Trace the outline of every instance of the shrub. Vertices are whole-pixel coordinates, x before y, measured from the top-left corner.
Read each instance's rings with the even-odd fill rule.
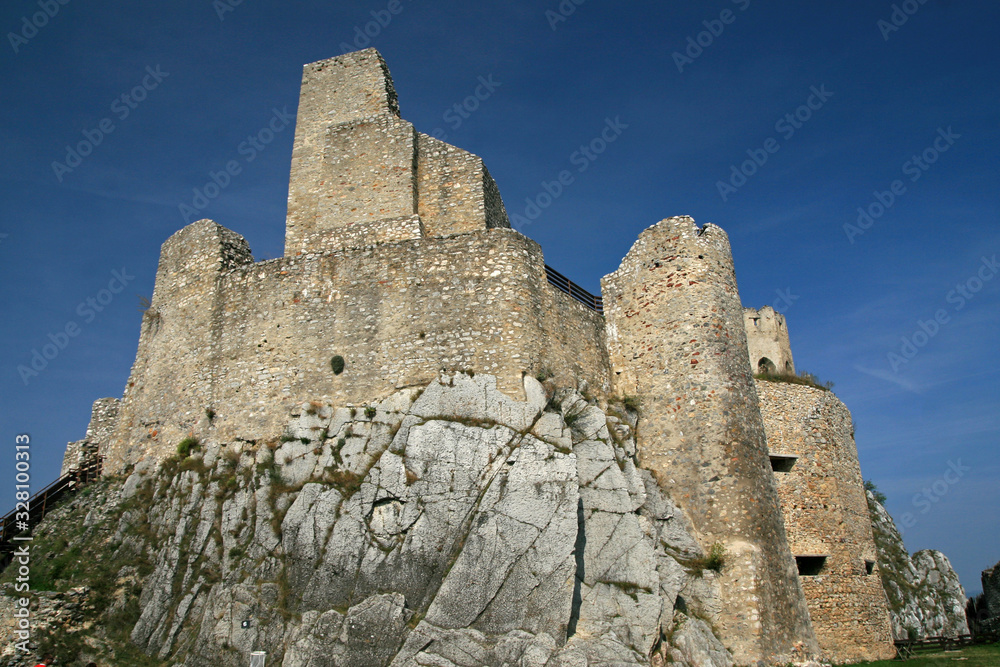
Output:
[[[725,564],[726,556],[725,547],[720,543],[715,543],[710,548],[709,553],[705,558],[704,568],[720,573]]]
[[[365,407],[365,418],[371,419],[376,416],[377,412],[376,408],[372,407]]]
[[[213,408],[206,408],[205,411],[206,416],[210,422],[215,419],[216,413]]]
[[[335,375],[340,375],[344,370],[345,366],[345,362],[344,358],[340,355],[334,355],[331,360],[331,367]]]
[[[695,573],[699,575],[705,570],[711,570],[717,572],[721,572],[725,564],[726,556],[725,547],[720,543],[715,543],[710,548],[708,553],[704,556],[683,563],[692,569]]]
[[[884,505],[887,499],[884,493],[880,492],[876,484],[870,480],[866,480],[864,483],[865,490],[871,492],[876,502],[880,504]]]
[[[544,367],[540,370],[539,370],[535,377],[540,382],[544,382],[549,379],[553,378],[555,374],[549,367]]]
[[[186,458],[191,455],[192,450],[196,449],[200,446],[197,438],[190,436],[185,438],[178,444],[177,453],[181,458]]]
[[[641,409],[642,405],[642,401],[640,397],[631,395],[624,395],[622,398],[622,404],[625,409],[629,411],[638,413]]]
[[[340,470],[333,470],[327,469],[327,471],[331,484],[340,490],[345,500],[354,495],[360,488],[364,479],[362,476],[350,471]]]

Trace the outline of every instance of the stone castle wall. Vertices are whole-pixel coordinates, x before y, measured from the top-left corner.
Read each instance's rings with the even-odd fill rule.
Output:
[[[617,392],[642,398],[644,419],[638,432],[639,460],[692,518],[703,549],[720,542],[728,553],[720,584],[724,599],[723,610],[715,622],[738,663],[761,659],[789,660],[797,644],[814,651],[815,641],[787,542],[774,481],[770,469],[754,383],[749,367],[743,316],[728,237],[714,224],[699,228],[689,216],[666,219],[642,232],[618,269],[602,281],[613,385]]]
[[[981,621],[981,629],[988,631],[1000,631],[1000,562],[992,567],[982,571],[981,576],[984,608]]]
[[[91,463],[97,457],[100,450],[110,441],[116,426],[121,401],[116,398],[103,398],[95,401],[92,407],[92,415],[83,440],[68,443],[65,451],[60,473],[60,476],[84,467]]]
[[[888,604],[878,570],[877,555],[853,433],[850,411],[830,392],[806,386],[757,380],[757,388],[771,456],[796,457],[788,472],[774,472],[792,552],[796,557],[826,558],[819,572],[800,576],[817,640],[826,657],[836,662],[886,659],[894,656]],[[818,561],[803,561],[805,567],[815,567]]]
[[[758,310],[750,308],[744,308],[744,319],[751,367],[755,373],[795,374],[794,362],[792,356],[788,330],[784,315],[777,313],[769,305]]]
[[[387,395],[397,388],[430,382],[442,369],[484,372],[497,375],[500,389],[515,397],[523,397],[522,375],[550,368],[563,383],[581,379],[601,391],[608,389],[603,318],[547,284],[540,246],[511,229],[493,229],[443,238],[424,238],[253,263],[245,241],[211,221],[199,221],[177,233],[164,244],[152,306],[144,324],[138,355],[129,381],[116,437],[106,452],[108,470],[116,470],[151,452],[161,457],[172,454],[180,440],[188,435],[215,440],[276,440],[291,407],[305,400],[326,400],[338,405],[364,403]],[[334,354],[345,358],[345,371],[336,376],[330,365]]]

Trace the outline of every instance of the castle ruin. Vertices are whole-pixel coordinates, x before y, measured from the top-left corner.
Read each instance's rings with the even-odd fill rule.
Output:
[[[501,392],[523,401],[523,376],[545,373],[556,385],[586,387],[598,397],[638,397],[643,405],[637,432],[639,462],[690,518],[704,550],[721,544],[728,557],[719,579],[724,605],[712,623],[738,663],[785,662],[792,656],[823,656],[837,660],[892,657],[888,609],[874,563],[874,549],[849,412],[828,390],[754,379],[754,373],[795,373],[785,319],[771,309],[743,310],[727,234],[714,224],[700,227],[689,217],[668,218],[643,231],[617,270],[602,280],[603,313],[553,285],[539,245],[511,228],[499,191],[480,158],[415,130],[402,118],[388,68],[379,53],[371,48],[305,66],[292,159],[284,257],[257,263],[242,236],[206,219],[173,234],[162,247],[151,306],[144,315],[135,362],[120,402],[99,401],[86,439],[69,450],[67,465],[98,449],[108,474],[120,473],[144,458],[169,458],[185,436],[208,442],[276,439],[294,408],[313,398],[344,407],[385,397],[402,388],[427,385],[443,370],[492,374]]]

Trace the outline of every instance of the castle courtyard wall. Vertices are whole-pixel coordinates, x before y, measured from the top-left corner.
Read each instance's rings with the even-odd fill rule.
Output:
[[[878,570],[876,550],[854,437],[850,412],[831,392],[807,386],[756,380],[770,455],[798,457],[788,472],[774,472],[793,556],[827,557],[819,574],[800,576],[816,636],[826,657],[836,662],[886,659],[894,656],[888,603]]]

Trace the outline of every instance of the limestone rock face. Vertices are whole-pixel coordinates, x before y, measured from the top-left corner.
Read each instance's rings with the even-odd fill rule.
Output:
[[[966,595],[957,575],[944,553],[933,550],[925,550],[909,555],[891,516],[869,491],[867,495],[883,584],[889,600],[894,638],[899,639],[962,635],[969,632],[966,617]]]
[[[573,391],[548,391],[532,378],[525,378],[526,401],[516,402],[497,390],[493,376],[445,375],[424,389],[405,389],[374,405],[346,408],[313,401],[292,412],[285,434],[268,442],[205,443],[185,460],[140,462],[125,481],[106,480],[92,495],[98,514],[84,499],[52,514],[38,530],[38,541],[64,539],[69,525],[91,526],[75,531],[77,544],[106,555],[99,568],[131,583],[113,596],[92,594],[96,606],[81,656],[101,662],[117,645],[99,629],[122,627],[123,614],[133,613],[129,642],[169,665],[228,667],[246,666],[251,650],[267,651],[267,664],[288,667],[334,666],[549,667],[676,664],[703,667],[731,667],[732,658],[712,631],[720,612],[717,574],[698,564],[703,555],[683,514],[635,462],[634,414],[609,415]],[[67,581],[96,585],[82,569],[98,565],[64,564]]]

